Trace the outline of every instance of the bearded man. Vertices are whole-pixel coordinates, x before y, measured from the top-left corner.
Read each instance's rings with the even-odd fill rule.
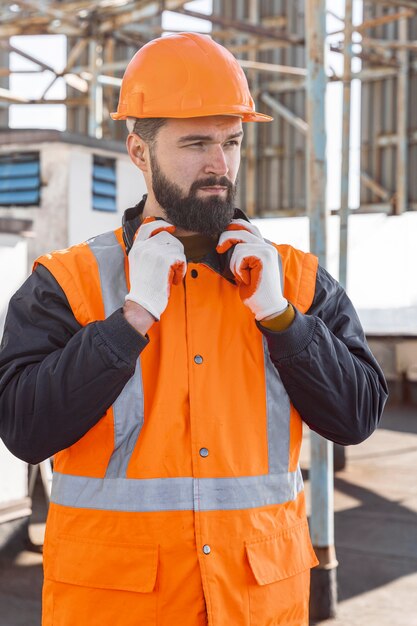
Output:
[[[54,477],[44,550],[43,626],[225,626],[307,626],[310,570],[317,563],[309,536],[299,458],[303,422],[325,437],[344,445],[359,443],[376,428],[387,395],[384,376],[369,349],[355,311],[345,292],[311,254],[268,242],[233,203],[245,122],[270,122],[270,117],[256,112],[244,74],[232,54],[206,36],[184,33],[152,41],[139,50],[126,69],[115,119],[128,120],[128,155],[144,176],[148,192],[138,205],[125,211],[123,227],[73,247],[38,258],[31,276],[11,300],[0,357],[0,433],[11,452],[33,464],[54,454]]]

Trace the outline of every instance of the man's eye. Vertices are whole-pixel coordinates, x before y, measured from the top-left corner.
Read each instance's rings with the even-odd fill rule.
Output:
[[[240,143],[236,140],[232,140],[228,141],[225,145],[228,146],[238,146],[239,144]]]

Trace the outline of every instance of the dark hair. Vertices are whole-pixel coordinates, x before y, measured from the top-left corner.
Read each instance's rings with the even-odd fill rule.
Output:
[[[147,143],[152,146],[155,142],[160,128],[166,124],[168,118],[136,118],[134,126],[132,132],[138,135]]]

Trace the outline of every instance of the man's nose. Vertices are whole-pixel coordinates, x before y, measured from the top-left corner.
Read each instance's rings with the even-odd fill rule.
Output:
[[[219,176],[224,176],[228,174],[229,168],[223,148],[220,146],[213,146],[209,153],[209,158],[205,167],[205,173],[209,174],[213,174]]]

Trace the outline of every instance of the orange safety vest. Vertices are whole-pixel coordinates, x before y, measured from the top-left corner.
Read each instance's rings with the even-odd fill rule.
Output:
[[[269,625],[308,626],[310,568],[317,564],[309,536],[299,458],[302,435],[302,421],[289,399],[250,310],[241,303],[237,287],[205,264],[189,262],[184,283],[172,287],[169,303],[160,320],[149,331],[150,342],[138,359],[135,373],[107,413],[77,443],[55,455],[53,487],[44,550],[43,626],[203,626],[265,626]],[[127,258],[120,229],[65,250],[37,259],[52,273],[64,291],[75,317],[82,326],[105,318],[122,306],[128,289]],[[278,246],[285,296],[303,313],[310,307],[314,294],[318,259],[287,246]]]

